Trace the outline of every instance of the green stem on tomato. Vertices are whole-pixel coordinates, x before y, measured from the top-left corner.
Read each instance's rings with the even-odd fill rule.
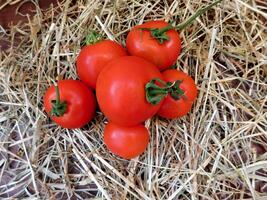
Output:
[[[165,82],[160,79],[156,78],[158,79],[153,79],[147,83],[145,87],[146,91],[146,100],[153,105],[156,105],[169,94],[173,99],[177,100],[179,99],[183,96],[184,92],[180,87],[181,81],[180,80],[172,82]],[[161,84],[163,86],[158,85],[157,82]]]
[[[176,30],[180,31],[184,29],[193,23],[194,20],[208,10],[214,6],[222,1],[223,0],[217,0],[215,1],[209,5],[203,8],[201,8],[198,10],[184,22],[176,26],[171,26],[173,25],[169,24],[165,27],[161,28],[151,28],[146,30],[149,30],[151,32],[151,36],[156,39],[157,39],[160,44],[164,43],[164,42],[169,40],[169,38],[166,34],[166,32],[173,29]]]
[[[180,31],[184,29],[188,26],[192,24],[195,19],[204,13],[208,10],[212,8],[214,6],[222,1],[223,0],[217,0],[215,1],[209,5],[196,11],[196,13],[191,16],[184,22],[175,27],[176,29]]]
[[[93,31],[87,35],[84,41],[84,44],[89,45],[91,45],[96,43],[102,40],[102,36],[94,31]]]
[[[53,100],[51,101],[52,105],[52,109],[50,113],[52,117],[53,116],[59,117],[63,115],[66,111],[67,107],[67,103],[65,101],[61,101],[60,98],[59,88],[58,85],[55,85],[56,96],[56,100]]]

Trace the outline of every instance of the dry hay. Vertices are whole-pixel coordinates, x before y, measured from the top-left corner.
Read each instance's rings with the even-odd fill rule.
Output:
[[[124,44],[127,33],[132,26],[153,19],[165,19],[180,23],[191,15],[202,5],[212,2],[212,0],[173,1],[169,0],[145,1],[109,1],[93,0],[85,1],[79,0],[75,3],[67,1],[45,11],[37,10],[36,16],[27,23],[13,26],[10,31],[1,31],[1,39],[11,43],[10,49],[0,54],[0,134],[1,138],[0,153],[0,180],[0,197],[3,198],[12,193],[16,198],[29,197],[39,199],[83,199],[87,198],[122,199],[252,199],[260,200],[267,199],[267,132],[266,102],[267,86],[266,82],[267,68],[267,3],[263,0],[226,0],[200,17],[189,27],[181,33],[183,44],[183,51],[177,63],[177,67],[193,76],[198,86],[199,95],[190,114],[178,120],[165,120],[156,117],[146,122],[146,126],[150,129],[151,139],[148,149],[142,156],[130,161],[123,160],[108,152],[102,141],[102,133],[105,119],[102,113],[97,112],[95,119],[82,129],[70,130],[63,129],[52,123],[44,112],[42,98],[47,87],[53,83],[57,76],[76,79],[75,60],[85,35],[91,30],[96,30],[107,38],[116,40]]]

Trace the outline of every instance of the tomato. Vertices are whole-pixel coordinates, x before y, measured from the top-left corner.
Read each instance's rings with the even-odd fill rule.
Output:
[[[160,116],[171,119],[181,117],[185,115],[189,112],[191,108],[193,103],[197,96],[197,88],[192,78],[184,72],[176,70],[167,70],[162,73],[164,82],[170,82],[172,83],[176,81],[182,81],[178,84],[182,93],[179,98],[173,98],[170,93],[168,94],[164,100],[162,105],[157,114]]]
[[[130,127],[126,127],[117,125],[111,122],[109,122],[106,126],[104,130],[104,142],[109,150],[113,153],[123,158],[130,159],[136,157],[144,152],[149,142],[149,133],[147,129],[142,125],[138,125]]]
[[[99,106],[101,110],[109,120],[117,124],[125,126],[130,126],[139,124],[156,114],[160,107],[161,102],[156,105],[149,103],[146,99],[146,95],[145,86],[147,82],[154,78],[162,78],[160,71],[154,65],[143,59],[138,57],[132,56],[125,56],[113,60],[103,69],[98,78],[96,88],[96,94]]]
[[[77,58],[77,72],[80,79],[89,86],[94,89],[96,86],[97,77],[103,68],[107,63],[113,59],[121,56],[125,56],[127,55],[126,51],[122,46],[115,42],[110,40],[103,40],[94,44],[83,47]]]
[[[58,105],[55,101],[57,100],[57,94],[56,87],[52,86],[48,88],[44,96],[44,104],[45,110],[54,122],[61,126],[65,128],[79,128],[83,126],[89,122],[94,116],[96,107],[96,101],[93,93],[91,89],[90,89],[84,84],[80,81],[76,80],[60,80],[58,83],[59,98]]]
[[[126,40],[126,47],[130,55],[141,57],[151,62],[157,66],[161,70],[168,68],[174,64],[175,64],[178,57],[181,51],[181,41],[178,32],[173,29],[166,31],[167,40],[161,42],[156,39],[152,37],[150,29],[157,28],[162,28],[170,25],[166,22],[162,21],[150,21],[141,25],[135,26],[129,33]]]

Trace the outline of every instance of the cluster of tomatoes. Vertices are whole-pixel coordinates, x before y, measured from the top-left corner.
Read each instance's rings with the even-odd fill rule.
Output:
[[[132,28],[128,34],[126,41],[126,49],[116,42],[109,40],[103,40],[95,33],[90,34],[86,39],[87,45],[81,49],[80,53],[77,58],[77,73],[80,80],[59,80],[56,86],[49,87],[44,97],[44,103],[45,109],[49,116],[59,125],[65,128],[80,128],[89,122],[94,116],[97,104],[109,121],[104,130],[104,142],[109,150],[115,154],[127,159],[133,158],[143,153],[147,147],[149,140],[149,133],[147,129],[144,125],[144,121],[156,115],[169,119],[178,118],[187,114],[190,110],[194,101],[197,96],[197,89],[193,79],[185,73],[178,70],[170,69],[176,62],[181,50],[181,42],[179,34],[176,30],[180,30],[188,25],[194,19],[206,10],[210,8],[222,0],[217,0],[212,4],[200,10],[186,22],[182,24],[177,28],[164,21],[150,21]],[[95,90],[96,96],[94,95],[93,90]]]
[[[169,69],[176,61],[180,53],[181,47],[181,42],[178,32],[174,30],[169,30],[164,33],[166,40],[157,39],[151,34],[151,30],[160,29],[168,26],[168,23],[161,21],[151,21],[135,27],[129,32],[126,42],[126,49],[116,42],[109,40],[101,40],[96,33],[91,33],[87,39],[89,44],[82,48],[77,58],[77,73],[80,80],[59,80],[56,86],[49,87],[45,95],[45,110],[56,123],[66,128],[80,128],[89,122],[94,116],[97,102],[102,111],[109,121],[104,130],[104,142],[110,151],[124,158],[130,159],[139,155],[144,152],[149,142],[149,132],[142,123],[157,114],[162,117],[169,118],[176,118],[181,117],[188,113],[197,95],[197,90],[193,79],[181,71]],[[96,93],[96,99],[94,95],[93,89]]]

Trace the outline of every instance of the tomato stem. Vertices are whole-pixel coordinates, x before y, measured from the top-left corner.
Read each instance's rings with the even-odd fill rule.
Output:
[[[102,40],[102,36],[94,31],[93,31],[87,35],[84,41],[85,44],[87,45],[91,45],[96,43]]]
[[[55,85],[56,96],[56,100],[53,100],[51,101],[52,105],[52,109],[50,113],[52,117],[53,116],[59,117],[62,116],[66,111],[67,107],[67,103],[64,101],[60,101],[60,96],[59,89],[58,85]]]
[[[56,95],[56,104],[59,104],[60,102],[60,95],[58,85],[55,85]]]
[[[169,94],[173,99],[178,100],[183,96],[184,92],[180,87],[181,81],[180,80],[172,82],[165,82],[160,79],[156,78],[157,79],[153,79],[147,83],[145,88],[146,90],[146,100],[150,103],[154,105],[156,105],[164,98]],[[158,82],[159,84],[155,83]],[[161,87],[160,85],[161,83]]]
[[[203,7],[199,9],[191,16],[185,21],[180,24],[176,26],[173,26],[170,24],[162,28],[151,28],[145,29],[150,31],[152,37],[156,39],[157,39],[160,44],[164,43],[164,42],[169,40],[169,38],[166,34],[166,32],[172,29],[180,31],[184,29],[193,23],[195,19],[214,6],[222,1],[223,0],[217,0],[205,7]]]
[[[191,16],[184,22],[175,27],[175,29],[180,31],[184,29],[188,26],[192,24],[196,18],[203,14],[204,13],[208,10],[212,8],[214,6],[222,1],[223,0],[217,0],[215,1],[209,5],[205,7],[203,7],[197,10],[196,13]]]

